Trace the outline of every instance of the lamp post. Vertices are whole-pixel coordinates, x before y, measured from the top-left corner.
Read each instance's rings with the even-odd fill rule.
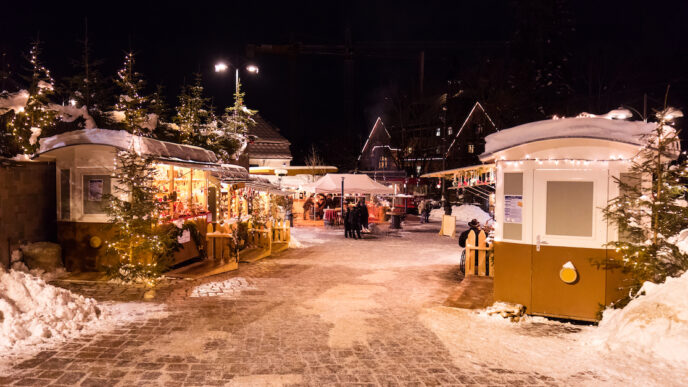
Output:
[[[227,71],[229,68],[231,66],[223,62],[219,62],[214,66],[215,72],[219,73]],[[253,74],[259,74],[259,69],[256,65],[252,64],[248,64],[245,68],[246,71]],[[239,91],[239,70],[240,66],[235,66],[235,92],[238,93]]]

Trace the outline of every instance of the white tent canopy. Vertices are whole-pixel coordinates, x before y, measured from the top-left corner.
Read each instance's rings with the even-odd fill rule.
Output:
[[[342,177],[344,180],[344,194],[368,194],[391,195],[395,193],[393,189],[376,182],[367,175],[363,174],[327,174],[315,182],[302,186],[305,191],[316,193],[335,194],[342,192]]]

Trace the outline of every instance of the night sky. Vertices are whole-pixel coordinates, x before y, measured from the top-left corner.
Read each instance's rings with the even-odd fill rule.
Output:
[[[0,14],[0,52],[13,71],[12,78],[18,82],[27,65],[23,57],[37,35],[44,44],[44,62],[58,80],[74,73],[72,61],[79,58],[86,17],[94,57],[104,60],[100,72],[113,76],[130,48],[137,54],[137,65],[151,89],[159,83],[165,86],[169,105],[174,106],[180,86],[196,72],[202,72],[208,96],[221,108],[231,103],[233,75],[213,73],[213,66],[218,60],[246,63],[246,44],[283,44],[291,42],[325,46],[344,45],[347,28],[354,48],[352,82],[348,85],[344,55],[302,54],[296,59],[296,78],[291,72],[289,56],[260,54],[250,61],[260,67],[260,75],[242,74],[247,105],[260,111],[263,117],[275,124],[292,143],[297,163],[312,143],[323,149],[328,162],[346,165],[348,157],[354,159],[376,116],[384,112],[385,96],[418,93],[418,52],[426,51],[425,94],[442,93],[448,80],[458,80],[475,86],[475,74],[507,55],[511,61],[527,62],[530,54],[537,51],[522,31],[534,34],[561,33],[550,52],[566,52],[572,59],[562,82],[572,85],[570,95],[549,104],[547,114],[570,114],[579,107],[598,114],[624,104],[642,110],[642,96],[647,93],[650,107],[660,107],[666,85],[671,83],[670,104],[685,110],[688,106],[687,2],[539,1],[353,2],[222,2],[222,6],[188,2],[181,5],[117,2],[80,4],[76,2],[53,2],[40,7],[34,2],[15,2]],[[540,10],[553,7],[566,14],[567,23],[553,22]],[[523,100],[500,102],[501,110],[530,108]],[[347,87],[352,87],[353,116],[347,112]],[[523,123],[505,115],[500,124],[501,128]],[[291,79],[295,79],[299,88],[290,91]],[[518,71],[508,65],[502,72]],[[452,48],[437,48],[440,42]],[[534,110],[539,101],[531,101]]]

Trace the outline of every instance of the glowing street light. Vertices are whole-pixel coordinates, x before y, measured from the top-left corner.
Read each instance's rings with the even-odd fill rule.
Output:
[[[219,73],[227,71],[229,69],[229,65],[223,62],[219,62],[214,65],[215,71]],[[245,69],[249,72],[253,74],[259,74],[259,68],[253,64],[248,64]],[[239,67],[235,66],[235,82],[236,92],[239,93]]]
[[[259,72],[259,68],[255,65],[251,64],[246,67],[246,70],[251,73],[258,74]]]
[[[215,64],[215,72],[223,72],[227,70],[228,69],[228,65],[224,63],[220,62],[220,63]]]

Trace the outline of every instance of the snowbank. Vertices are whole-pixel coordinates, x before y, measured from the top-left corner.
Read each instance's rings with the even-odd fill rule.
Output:
[[[4,93],[0,94],[0,114],[4,114],[10,110],[12,110],[16,113],[23,111],[28,101],[29,93],[25,88],[14,93]]]
[[[678,235],[673,238],[670,238],[670,242],[675,244],[683,254],[688,254],[688,229],[683,229]]]
[[[101,312],[95,300],[71,293],[67,290],[48,285],[41,279],[30,274],[14,270],[6,271],[0,268],[0,349],[10,349],[19,344],[31,344],[40,343],[52,338],[64,338],[74,334],[100,318]]]
[[[483,226],[488,220],[491,224],[492,220],[489,214],[485,212],[479,207],[472,205],[462,205],[460,206],[453,206],[451,215],[456,217],[457,224],[463,225],[464,226],[473,219],[477,219]],[[444,209],[440,208],[441,209],[433,209],[430,214],[430,220],[435,221],[441,221],[444,214]]]
[[[639,356],[653,355],[661,359],[671,362],[683,362],[688,368],[688,272],[677,278],[668,278],[663,284],[645,283],[641,290],[645,294],[633,299],[624,309],[609,309],[605,310],[598,329],[594,332],[592,342],[596,345],[606,348],[612,351],[623,349]]]

